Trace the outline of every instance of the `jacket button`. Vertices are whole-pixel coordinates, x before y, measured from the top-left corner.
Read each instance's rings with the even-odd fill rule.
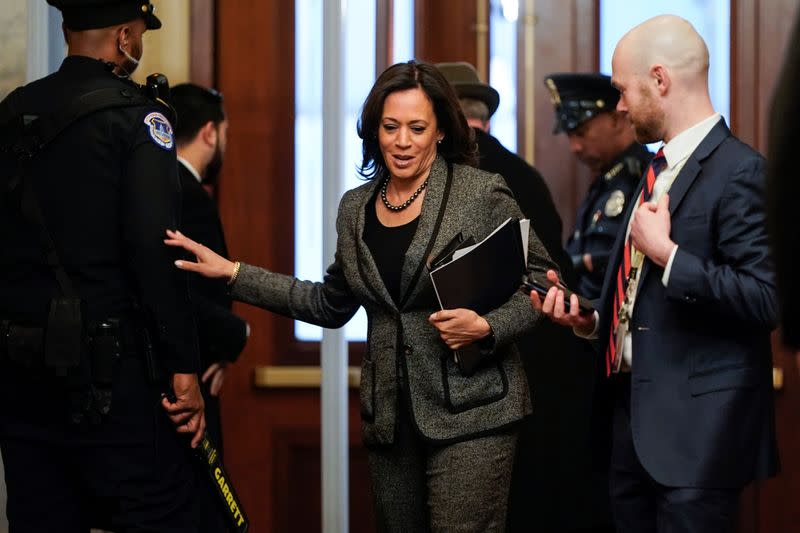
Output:
[[[403,347],[403,351],[406,356],[409,356],[413,354],[413,349],[411,345],[405,344]]]

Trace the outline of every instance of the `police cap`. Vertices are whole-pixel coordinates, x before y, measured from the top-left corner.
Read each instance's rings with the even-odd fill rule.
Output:
[[[558,73],[546,76],[544,81],[551,94],[551,101],[554,105],[556,118],[553,133],[569,132],[600,113],[615,110],[619,97],[619,91],[612,86],[610,77],[599,73]]]
[[[470,98],[484,102],[488,108],[490,117],[494,114],[499,105],[499,93],[489,85],[481,81],[474,66],[467,62],[462,61],[460,62],[449,62],[437,63],[436,67],[453,87],[456,93],[459,98]]]
[[[112,26],[130,21],[140,17],[145,19],[147,29],[155,30],[161,28],[161,22],[154,14],[155,8],[149,1],[139,0],[47,0],[48,3],[61,11],[66,28],[73,31],[81,31]]]

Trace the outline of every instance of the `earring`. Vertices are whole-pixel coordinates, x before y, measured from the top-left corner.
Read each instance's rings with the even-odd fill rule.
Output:
[[[438,145],[441,145],[442,139],[438,139],[437,142]]]

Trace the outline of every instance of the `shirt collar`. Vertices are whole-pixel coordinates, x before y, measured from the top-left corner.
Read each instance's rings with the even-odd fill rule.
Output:
[[[667,167],[671,169],[689,157],[722,117],[719,113],[715,113],[707,118],[683,131],[677,135],[662,147],[667,163]]]
[[[180,156],[177,156],[177,160],[186,167],[199,183],[202,183],[202,179],[200,175],[196,169],[186,160]]]

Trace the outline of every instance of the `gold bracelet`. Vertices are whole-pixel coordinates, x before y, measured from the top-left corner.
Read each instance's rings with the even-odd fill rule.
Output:
[[[231,276],[227,282],[227,285],[230,286],[234,284],[238,276],[240,269],[241,264],[238,260],[234,264],[234,268],[233,272]]]

